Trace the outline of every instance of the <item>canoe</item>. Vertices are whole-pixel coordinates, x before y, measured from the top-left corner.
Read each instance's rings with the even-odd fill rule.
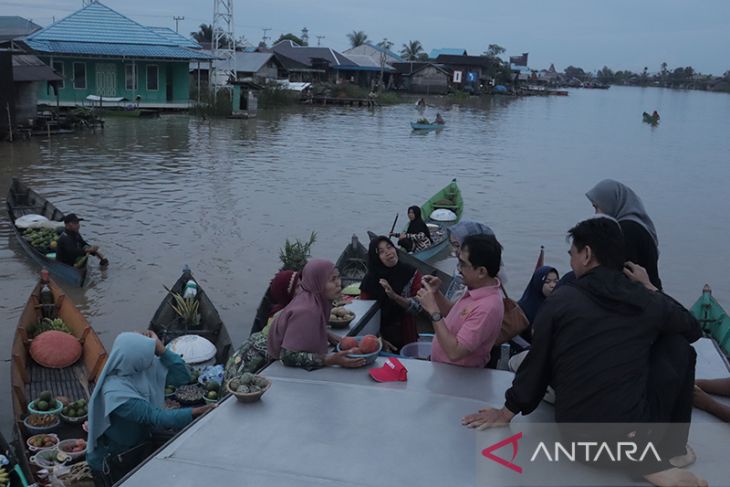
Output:
[[[106,350],[96,333],[71,300],[52,279],[48,279],[47,283],[53,295],[53,305],[40,305],[40,292],[44,282],[42,276],[31,294],[21,315],[15,333],[11,355],[11,397],[14,416],[14,426],[17,442],[18,459],[21,463],[24,471],[33,475],[37,469],[28,465],[29,453],[26,443],[28,436],[23,423],[28,404],[39,396],[42,391],[50,391],[56,396],[64,396],[72,400],[87,399],[107,359]],[[74,365],[61,369],[52,369],[41,366],[34,361],[29,354],[30,340],[30,329],[36,325],[44,315],[53,318],[61,318],[82,345],[82,356]],[[80,424],[76,425],[62,422],[60,428],[56,433],[60,439],[77,438],[85,438],[86,434]]]
[[[723,308],[712,295],[712,291],[709,285],[705,284],[701,296],[689,310],[700,323],[705,335],[715,340],[725,355],[730,357],[730,318]]]
[[[343,288],[355,283],[361,282],[367,271],[368,251],[359,240],[357,236],[353,235],[350,243],[345,248],[336,262],[336,266],[339,271]]]
[[[431,247],[411,254],[422,261],[426,261],[436,256],[449,246],[447,231],[448,227],[453,225],[459,222],[463,213],[463,201],[460,189],[459,188],[455,178],[450,183],[440,190],[426,201],[421,207],[422,215],[425,222],[429,227],[433,243]],[[432,213],[439,209],[446,209],[451,211],[456,215],[456,219],[448,222],[438,221],[431,218]],[[402,231],[406,232],[407,224]]]
[[[430,123],[426,124],[422,123],[411,122],[410,124],[413,130],[437,130],[445,128],[445,124],[434,124]]]
[[[186,265],[181,276],[169,290],[182,295],[187,281],[191,279],[197,284],[197,294],[196,298],[199,304],[198,312],[201,317],[199,326],[185,324],[172,307],[175,298],[167,292],[160,305],[154,315],[148,328],[156,333],[162,342],[166,345],[175,338],[184,335],[196,335],[204,337],[213,343],[216,348],[216,364],[225,364],[232,352],[232,343],[228,332],[215,307],[198,281],[193,277],[190,269]]]
[[[657,125],[659,120],[659,119],[645,112],[642,114],[643,122],[653,125]]]
[[[46,257],[46,253],[51,249],[38,249],[23,237],[22,230],[16,227],[15,222],[21,215],[36,214],[44,216],[50,220],[60,222],[64,219],[64,214],[49,201],[16,178],[13,178],[6,202],[9,215],[13,229],[22,248],[35,262],[49,270],[52,275],[74,286],[83,286],[86,280],[88,269],[88,259],[84,262],[83,266],[78,268]]]

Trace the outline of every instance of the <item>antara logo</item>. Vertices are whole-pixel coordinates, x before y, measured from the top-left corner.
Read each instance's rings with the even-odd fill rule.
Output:
[[[492,445],[481,451],[482,455],[495,462],[520,474],[523,474],[523,468],[513,463],[518,453],[519,446],[518,441],[523,437],[523,433],[521,432],[514,435]],[[512,457],[509,461],[495,455],[492,452],[510,444],[512,445]]]

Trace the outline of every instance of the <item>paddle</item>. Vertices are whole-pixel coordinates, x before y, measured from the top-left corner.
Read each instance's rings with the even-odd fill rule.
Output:
[[[389,236],[393,236],[393,234],[399,215],[397,212],[393,223],[389,233],[388,234]]]

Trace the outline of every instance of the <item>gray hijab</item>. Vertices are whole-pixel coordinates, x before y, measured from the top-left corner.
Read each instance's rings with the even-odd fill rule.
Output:
[[[636,195],[632,189],[620,182],[610,179],[604,179],[586,193],[587,198],[604,213],[614,218],[619,222],[627,220],[636,222],[646,229],[649,233],[658,247],[658,239],[654,223],[648,215],[640,198]]]

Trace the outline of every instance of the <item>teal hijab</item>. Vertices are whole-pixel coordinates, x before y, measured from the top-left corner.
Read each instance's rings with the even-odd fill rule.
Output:
[[[101,373],[90,399],[89,416],[88,446],[90,453],[97,445],[97,441],[111,425],[110,416],[115,410],[130,399],[140,399],[160,408],[164,406],[164,392],[167,370],[155,355],[155,341],[139,333],[124,332],[115,339],[111,353]]]

